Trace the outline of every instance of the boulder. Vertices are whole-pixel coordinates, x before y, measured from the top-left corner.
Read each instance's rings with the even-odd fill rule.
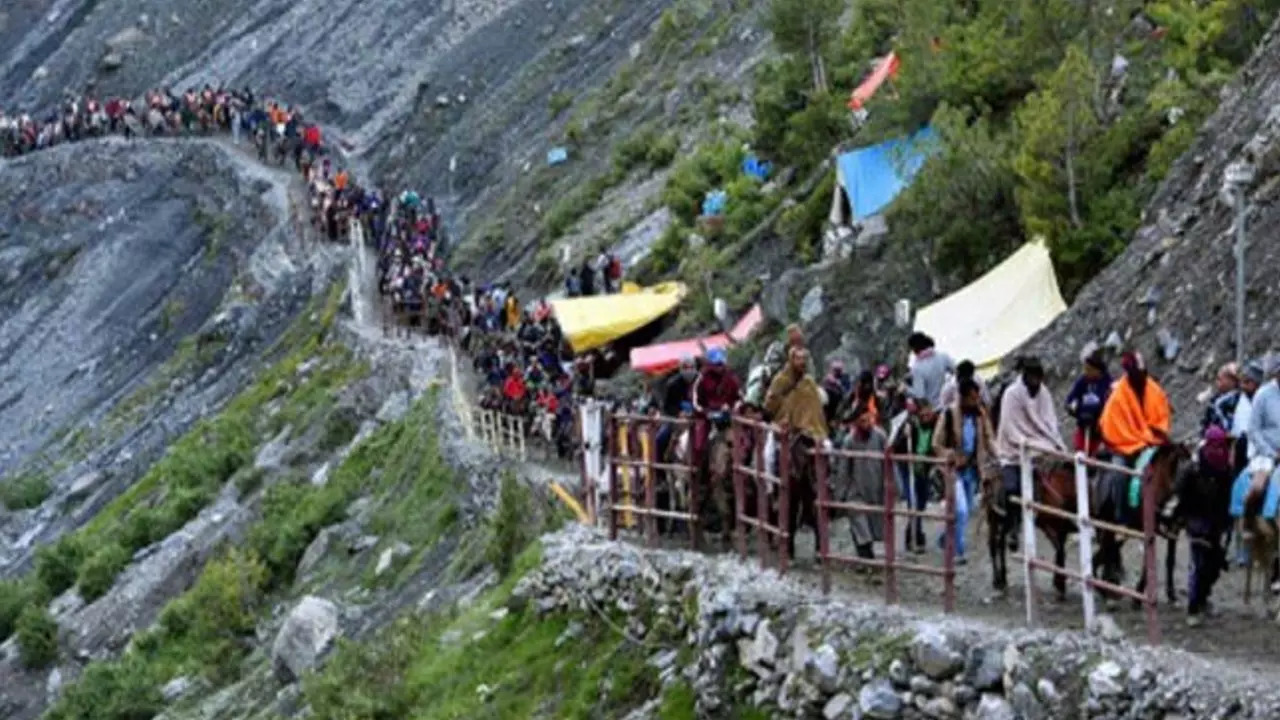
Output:
[[[992,646],[979,646],[971,647],[968,653],[965,669],[965,682],[979,691],[988,691],[1001,689],[1004,673],[1003,648]]]
[[[375,569],[375,576],[382,576],[391,569],[398,559],[408,556],[412,551],[412,547],[402,542],[397,542],[393,545],[383,550],[379,557]]]
[[[124,59],[123,55],[117,52],[107,52],[101,59],[99,63],[99,67],[102,71],[111,72],[119,69],[124,63]]]
[[[291,610],[273,643],[271,654],[274,672],[281,681],[288,683],[298,680],[305,671],[313,669],[331,646],[339,631],[337,606],[329,600],[314,596],[306,596]]]
[[[104,473],[100,471],[92,471],[79,476],[73,482],[68,491],[68,502],[77,503],[82,501],[88,497],[100,484],[105,477]]]
[[[984,693],[980,700],[974,717],[984,720],[1016,720],[1015,712],[1009,702],[1000,695],[993,693]]]
[[[146,39],[146,35],[140,27],[136,26],[130,26],[120,31],[108,39],[105,44],[108,51],[117,53],[139,45]]]
[[[949,637],[940,631],[929,629],[918,634],[913,640],[911,646],[911,656],[917,668],[931,678],[937,680],[947,679],[963,667],[963,660],[953,647]]]
[[[902,708],[902,700],[894,690],[892,684],[886,679],[878,678],[863,686],[859,691],[858,705],[864,717],[877,720],[890,720],[897,718]]]

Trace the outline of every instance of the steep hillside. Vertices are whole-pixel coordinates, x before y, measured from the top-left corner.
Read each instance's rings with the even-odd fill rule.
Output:
[[[132,483],[176,436],[242,386],[258,359],[338,266],[323,250],[301,255],[290,216],[287,181],[214,143],[127,142],[107,140],[57,148],[19,159],[0,161],[0,261],[6,282],[0,293],[0,330],[3,407],[0,495],[6,508],[0,516],[0,576],[24,562],[34,546],[87,519],[100,506]],[[70,495],[85,504],[70,518],[60,511]]]
[[[1219,364],[1234,359],[1235,211],[1226,198],[1225,170],[1233,163],[1246,162],[1255,166],[1255,180],[1247,187],[1246,315],[1245,358],[1254,358],[1277,349],[1275,331],[1280,325],[1280,288],[1273,275],[1280,267],[1280,254],[1270,239],[1280,219],[1275,207],[1280,189],[1275,177],[1280,140],[1280,119],[1274,111],[1280,101],[1280,84],[1274,71],[1280,67],[1280,35],[1273,26],[1257,54],[1241,72],[1238,82],[1223,93],[1219,108],[1202,127],[1188,152],[1178,160],[1143,214],[1142,224],[1125,253],[1085,286],[1068,312],[1023,349],[1049,359],[1059,382],[1066,383],[1075,371],[1080,352],[1088,343],[1104,344],[1111,333],[1143,352],[1151,368],[1172,395],[1178,432],[1195,428],[1200,414],[1195,396],[1207,386]]]

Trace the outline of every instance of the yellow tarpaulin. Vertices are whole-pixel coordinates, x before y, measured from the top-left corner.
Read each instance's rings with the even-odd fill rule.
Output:
[[[643,327],[674,309],[685,296],[688,290],[682,283],[666,282],[643,289],[630,283],[625,284],[621,293],[580,298],[564,298],[551,301],[556,320],[575,353],[582,353],[600,347]]]
[[[1042,240],[1028,243],[1000,264],[972,283],[941,300],[919,310],[915,318],[915,330],[928,334],[934,339],[939,350],[948,354],[957,362],[967,359],[973,362],[982,376],[989,377],[998,371],[1000,360],[1050,323],[1067,308],[1060,293],[1049,252]]]

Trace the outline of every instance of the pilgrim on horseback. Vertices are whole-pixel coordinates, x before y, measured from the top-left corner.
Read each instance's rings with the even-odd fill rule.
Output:
[[[773,380],[766,394],[764,409],[774,422],[789,431],[789,447],[783,448],[790,460],[787,480],[790,494],[790,531],[787,538],[789,556],[795,557],[795,534],[802,521],[816,529],[816,524],[813,450],[829,441],[829,433],[823,412],[824,403],[821,389],[809,370],[811,359],[808,351],[802,346],[793,346],[790,351],[788,364]],[[818,538],[815,531],[815,553],[817,549]]]
[[[992,477],[995,456],[994,435],[987,410],[982,400],[981,388],[971,377],[960,381],[957,399],[940,414],[934,436],[934,450],[939,457],[947,460],[956,474],[955,534],[956,562],[964,565],[968,522],[977,509],[975,502],[979,489],[987,485],[983,478]]]
[[[999,487],[983,487],[988,519],[988,547],[993,567],[993,587],[1001,591],[1007,588],[1006,552],[1012,530],[1021,519],[1020,507],[1008,503],[1008,498],[1021,496],[1021,458],[1024,451],[1035,463],[1043,454],[1040,449],[1064,450],[1051,393],[1044,385],[1044,370],[1038,359],[1030,357],[1019,360],[1019,374],[1001,393],[995,450],[1000,470]],[[1034,470],[1036,495],[1050,495],[1055,504],[1074,507],[1075,496],[1069,466],[1065,473],[1067,483],[1063,482],[1063,463],[1057,462]],[[1037,516],[1037,526],[1044,530],[1054,546],[1056,563],[1060,566],[1065,563],[1065,542],[1070,529],[1065,522],[1044,514]],[[1065,594],[1065,579],[1060,575],[1055,577],[1055,587],[1060,595]]]
[[[1194,467],[1189,467],[1178,479],[1179,520],[1184,522],[1190,545],[1191,554],[1188,578],[1188,625],[1193,626],[1200,624],[1202,614],[1208,609],[1211,591],[1225,565],[1226,557],[1223,536],[1229,525],[1229,509],[1234,461],[1229,437],[1223,428],[1215,424],[1207,428]]]
[[[706,352],[706,363],[693,388],[693,401],[695,412],[693,431],[693,452],[698,471],[699,487],[709,490],[720,528],[723,532],[731,523],[732,489],[728,447],[728,430],[730,426],[731,413],[740,400],[740,386],[736,374],[727,364],[727,357],[723,348],[713,347]],[[714,454],[716,460],[714,478],[712,478],[710,458]],[[708,451],[714,439],[714,453]]]
[[[868,403],[861,402],[845,412],[842,419],[846,425],[838,440],[838,447],[843,450],[876,453],[874,458],[838,456],[833,465],[831,496],[837,502],[855,502],[875,506],[884,506],[885,494],[882,455],[889,444],[884,431],[876,424],[874,411]],[[882,515],[853,511],[849,516],[851,537],[858,557],[869,559],[874,558],[874,542],[885,540]]]
[[[1106,363],[1100,353],[1094,352],[1085,358],[1082,374],[1076,379],[1065,400],[1066,408],[1076,423],[1076,427],[1073,440],[1074,449],[1091,457],[1096,456],[1102,444],[1101,433],[1098,427],[1099,418],[1109,396],[1112,382]]]
[[[1280,363],[1273,359],[1268,370],[1271,377],[1256,393],[1252,399],[1248,430],[1250,484],[1244,501],[1244,537],[1249,546],[1250,561],[1262,567],[1271,569],[1273,588],[1276,581],[1274,562],[1276,558],[1276,525],[1277,507],[1280,503],[1280,474],[1276,470],[1276,460],[1280,453],[1280,386],[1276,377],[1280,370]]]
[[[1167,396],[1158,382],[1147,373],[1142,355],[1131,351],[1123,354],[1121,360],[1123,376],[1115,382],[1099,420],[1099,427],[1105,444],[1118,462],[1140,474],[1147,468],[1159,448],[1169,443],[1171,411]],[[1141,477],[1117,473],[1104,473],[1098,503],[1113,502],[1120,521],[1124,522],[1129,514],[1137,514],[1141,507]]]
[[[1246,364],[1240,375],[1240,393],[1236,401],[1229,432],[1234,444],[1235,476],[1231,498],[1230,513],[1234,521],[1228,532],[1231,536],[1225,544],[1229,548],[1234,540],[1237,564],[1245,567],[1248,563],[1247,551],[1243,541],[1243,524],[1245,499],[1252,482],[1250,467],[1254,449],[1248,439],[1248,432],[1251,421],[1253,399],[1266,379],[1263,365],[1258,360]]]

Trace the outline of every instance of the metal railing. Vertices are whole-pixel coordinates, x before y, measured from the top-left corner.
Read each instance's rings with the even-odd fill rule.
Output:
[[[687,419],[614,412],[607,417],[606,442],[609,479],[609,530],[611,539],[617,539],[620,527],[635,527],[637,516],[642,523],[646,545],[658,545],[658,519],[664,519],[686,523],[691,550],[700,546],[699,501],[696,466],[692,463],[682,464],[662,462],[657,456],[657,428],[663,424],[671,424],[674,442],[680,432],[692,430],[692,423]],[[660,473],[667,485],[670,508],[658,508],[657,491]]]
[[[790,535],[790,487],[787,480],[789,467],[789,433],[775,425],[736,415],[732,416],[734,511],[736,515],[735,544],[739,555],[745,559],[748,555],[746,534],[748,527],[754,531],[757,556],[762,567],[768,567],[771,550],[779,572],[786,573],[789,561],[788,542]],[[777,444],[777,473],[772,472],[765,448],[771,439]],[[753,508],[748,508],[747,481],[752,483]],[[776,496],[777,504],[772,504],[769,499]],[[776,513],[776,520],[770,516]]]
[[[1091,458],[1080,452],[1070,453],[1024,442],[1020,448],[1020,497],[1012,501],[1022,507],[1022,535],[1026,616],[1028,625],[1035,626],[1038,605],[1035,571],[1042,571],[1078,583],[1081,590],[1082,606],[1086,628],[1093,629],[1096,623],[1096,601],[1093,590],[1100,590],[1141,602],[1144,608],[1148,638],[1153,645],[1160,641],[1157,601],[1156,541],[1157,531],[1155,488],[1148,471],[1141,473],[1124,466]],[[1142,530],[1138,530],[1091,517],[1089,468],[1141,479]],[[1108,532],[1117,537],[1117,551],[1120,537],[1143,541],[1143,564],[1147,580],[1143,593],[1096,577],[1093,562],[1096,531]],[[1037,522],[1042,517],[1053,518],[1075,524],[1079,539],[1079,571],[1073,571],[1039,558],[1037,546]],[[1032,463],[1034,453],[1071,462],[1075,494],[1075,509],[1056,507],[1037,500],[1036,490],[1044,485],[1043,477],[1037,482]]]
[[[956,474],[947,461],[933,456],[885,452],[818,448],[814,453],[817,466],[817,508],[820,555],[822,559],[822,586],[824,593],[830,591],[832,565],[836,563],[878,569],[884,573],[886,603],[893,604],[898,601],[897,571],[941,577],[944,583],[944,610],[952,613],[955,603],[956,509]],[[864,515],[878,514],[883,521],[884,553],[882,558],[868,558],[838,554],[830,550],[830,517],[832,510]],[[897,507],[897,485],[893,465],[898,462],[935,466],[944,474],[944,508],[942,512]],[[884,501],[882,505],[850,501],[836,501],[831,498],[830,469],[833,460],[877,463],[880,467],[884,485]],[[915,520],[932,520],[944,523],[944,562],[942,568],[899,560],[896,545],[896,520],[900,517]]]

